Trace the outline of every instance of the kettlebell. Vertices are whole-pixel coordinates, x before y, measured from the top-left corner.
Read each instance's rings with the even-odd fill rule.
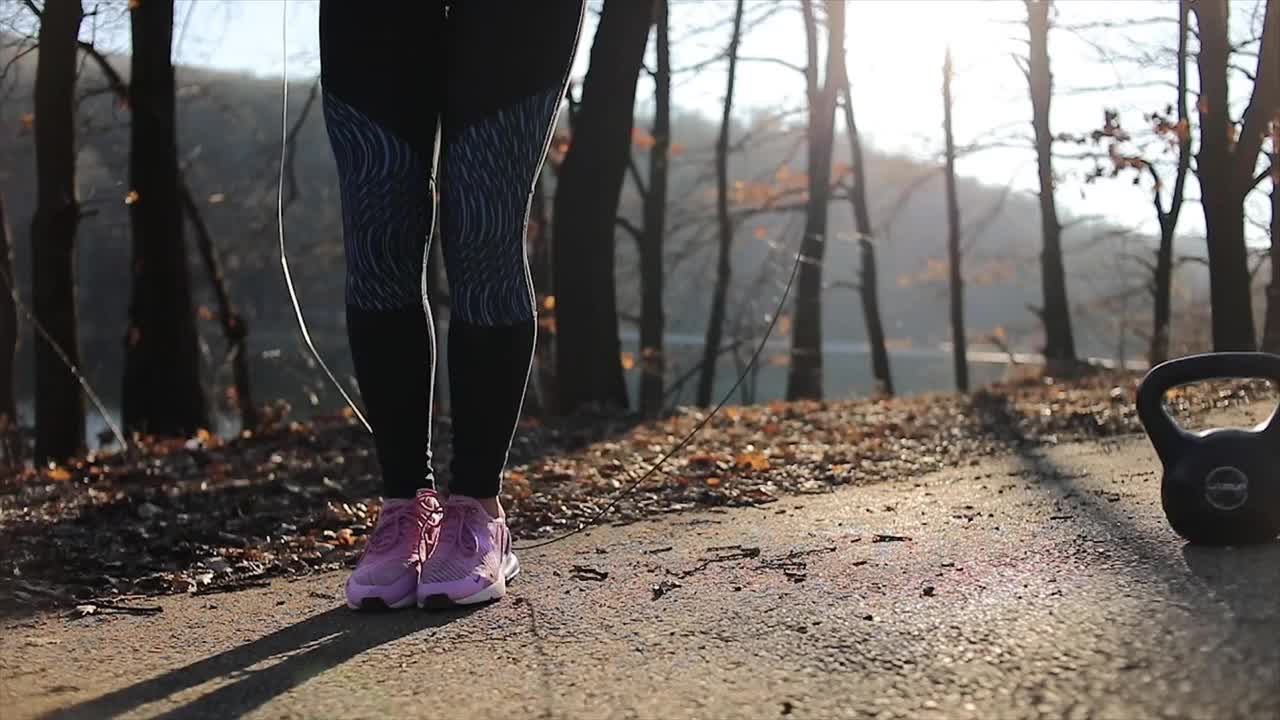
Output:
[[[1222,428],[1193,433],[1181,428],[1164,410],[1163,397],[1172,388],[1198,381],[1228,378],[1265,378],[1280,388],[1280,356],[1266,353],[1234,352],[1201,354],[1168,361],[1153,368],[1141,382],[1137,396],[1137,413],[1164,467],[1161,496],[1163,509],[1173,530],[1193,544],[1236,545],[1268,542],[1280,535],[1280,407],[1256,429]]]

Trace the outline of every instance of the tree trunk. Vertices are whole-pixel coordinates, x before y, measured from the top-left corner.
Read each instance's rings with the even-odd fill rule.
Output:
[[[643,208],[644,224],[642,241],[639,248],[642,304],[640,328],[640,366],[641,370],[640,409],[643,416],[652,417],[661,412],[663,404],[663,389],[666,367],[663,338],[665,321],[663,302],[663,253],[667,197],[670,136],[670,110],[671,84],[669,31],[669,4],[667,0],[656,0],[656,36],[655,111],[653,131],[654,144],[650,151],[649,180]]]
[[[0,442],[8,428],[16,425],[16,401],[14,389],[14,364],[18,342],[16,308],[13,296],[16,286],[16,279],[13,269],[14,251],[2,193],[0,193],[0,281],[3,285],[0,294]]]
[[[132,39],[130,104],[134,109],[131,125],[130,182],[130,208],[133,236],[130,301],[122,400],[123,419],[126,430],[156,435],[185,436],[208,426],[208,411],[200,381],[198,343],[183,235],[183,212],[178,179],[174,70],[171,60],[173,0],[145,0],[130,10]]]
[[[4,210],[4,193],[0,191],[0,281],[3,285],[0,294],[0,456],[13,460],[4,444],[9,432],[18,425],[18,402],[13,393],[13,357],[18,354],[18,309],[14,306],[13,297],[17,282],[13,272],[13,236],[9,232],[9,219]]]
[[[18,340],[17,318],[15,301],[16,283],[12,237],[5,212],[3,193],[0,193],[0,286],[0,349],[0,464],[17,465],[21,460],[21,446],[17,432],[19,419],[17,415],[14,380],[14,365]]]
[[[183,211],[196,231],[198,248],[217,298],[224,338],[233,354],[233,382],[238,406],[240,410],[242,428],[257,427],[258,414],[251,390],[247,354],[248,329],[243,317],[235,309],[230,298],[229,287],[215,251],[211,235],[180,168],[178,174],[178,185],[183,204]],[[131,88],[104,56],[90,44],[82,42],[80,46],[98,66],[114,94],[125,104],[130,104]],[[317,95],[318,83],[313,85],[302,112],[287,135],[286,143],[291,149]],[[296,195],[296,181],[287,183],[285,206],[289,205]],[[289,154],[290,166],[285,180],[290,181],[293,169],[292,161],[295,155],[291,150]]]
[[[1187,100],[1188,85],[1187,76],[1188,0],[1179,0],[1179,36],[1176,59],[1177,63],[1177,135],[1179,143],[1179,153],[1174,186],[1168,212],[1163,210],[1160,197],[1161,185],[1157,177],[1153,193],[1161,234],[1152,286],[1154,303],[1153,327],[1147,361],[1153,367],[1169,358],[1170,349],[1173,254],[1176,228],[1185,195],[1185,184],[1189,170],[1192,151]]]
[[[1266,5],[1252,95],[1240,123],[1239,136],[1229,115],[1228,71],[1232,52],[1228,31],[1228,9],[1226,0],[1200,0],[1191,4],[1197,19],[1200,47],[1197,58],[1200,80],[1200,104],[1201,145],[1197,155],[1208,246],[1214,350],[1220,351],[1256,349],[1247,250],[1244,234],[1244,203],[1254,184],[1254,174],[1264,132],[1280,99],[1280,84],[1275,76],[1280,70],[1280,4],[1271,0]]]
[[[728,49],[727,85],[722,108],[721,123],[716,145],[717,215],[719,238],[717,269],[698,385],[696,403],[704,408],[711,406],[716,368],[722,342],[728,289],[731,281],[731,266],[734,229],[729,213],[728,198],[728,152],[732,107],[735,89],[738,53],[744,9],[744,0],[736,0],[733,28]]]
[[[560,171],[553,211],[553,235],[558,246],[554,255],[557,320],[557,376],[572,381],[559,383],[559,412],[570,413],[587,404],[626,408],[629,400],[621,366],[621,346],[618,329],[614,272],[615,249],[614,230],[621,190],[630,151],[635,93],[652,17],[652,3],[629,0],[605,0],[592,48],[589,66],[574,120],[574,134]]]
[[[878,271],[873,231],[866,192],[867,182],[860,137],[854,114],[850,83],[842,61],[841,70],[843,76],[844,112],[851,152],[853,187],[850,195],[858,239],[860,262],[858,288],[871,355],[873,376],[878,394],[891,396],[895,393],[887,348],[887,343],[878,302]]]
[[[1073,366],[1077,363],[1061,243],[1061,226],[1058,219],[1054,194],[1055,183],[1052,166],[1052,135],[1049,122],[1052,91],[1052,78],[1049,65],[1048,40],[1050,0],[1026,0],[1030,43],[1028,78],[1033,110],[1033,121],[1039,180],[1039,200],[1041,212],[1043,244],[1041,259],[1043,298],[1041,313],[1045,331],[1044,355],[1051,373]]]
[[[1277,149],[1272,155],[1271,219],[1270,224],[1271,245],[1270,252],[1271,277],[1268,289],[1268,301],[1265,330],[1262,350],[1280,355],[1280,115],[1277,120],[1273,125],[1273,147]]]
[[[40,51],[35,84],[35,135],[37,174],[37,204],[31,228],[33,312],[36,321],[48,334],[48,341],[35,332],[35,386],[36,462],[61,461],[85,448],[83,396],[74,369],[80,364],[75,291],[75,236],[80,216],[75,170],[75,98],[77,37],[83,13],[79,0],[49,0],[45,4],[39,32]]]
[[[1172,276],[1174,229],[1174,224],[1163,219],[1160,224],[1161,228],[1161,235],[1152,282],[1153,304],[1153,330],[1148,355],[1148,364],[1153,367],[1169,358],[1170,345]]]
[[[964,393],[969,392],[969,374],[967,360],[967,336],[965,328],[964,303],[964,285],[962,270],[960,213],[958,203],[955,164],[956,156],[953,132],[952,113],[953,102],[951,84],[954,71],[950,47],[947,47],[944,61],[942,93],[944,105],[945,169],[948,228],[948,241],[949,285],[954,371],[957,390]]]
[[[828,49],[824,82],[820,88],[817,78],[817,27],[811,0],[802,0],[809,60],[806,70],[809,108],[808,141],[808,198],[804,234],[801,245],[802,260],[796,282],[793,336],[786,396],[788,400],[821,399],[823,394],[822,327],[821,321],[822,269],[826,237],[835,107],[838,93],[843,81],[844,45],[844,0],[827,0]]]
[[[553,415],[556,393],[554,355],[554,299],[555,293],[552,281],[552,249],[546,196],[541,174],[535,181],[530,207],[530,218],[527,240],[531,274],[535,289],[540,318],[535,350],[535,365],[536,407],[531,407],[526,397],[526,411],[532,414]]]
[[[1254,334],[1246,247],[1243,232],[1243,193],[1241,188],[1233,186],[1231,167],[1231,146],[1235,129],[1229,114],[1227,77],[1230,52],[1228,33],[1228,10],[1226,0],[1205,0],[1192,4],[1197,20],[1200,47],[1197,58],[1200,81],[1199,107],[1201,138],[1197,159],[1206,229],[1209,265],[1213,347],[1218,351],[1254,349]]]
[[[258,424],[258,411],[253,399],[249,373],[247,340],[248,332],[246,321],[233,305],[224,270],[214,247],[211,235],[185,182],[179,179],[179,187],[184,213],[191,222],[196,233],[198,249],[218,305],[218,314],[232,364],[235,403],[240,415],[242,430],[255,430]]]
[[[1262,349],[1271,353],[1280,354],[1280,72],[1270,74],[1272,104],[1275,108],[1271,124],[1271,189],[1270,254],[1271,276],[1269,286],[1263,344]],[[1280,13],[1272,8],[1271,27],[1273,47],[1280,44]]]

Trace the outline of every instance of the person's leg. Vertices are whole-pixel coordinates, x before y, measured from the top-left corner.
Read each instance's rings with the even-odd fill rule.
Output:
[[[385,500],[375,532],[347,586],[348,602],[354,607],[375,603],[396,607],[412,604],[418,570],[427,553],[428,528],[437,525],[439,506],[432,491],[431,420],[435,350],[433,326],[422,297],[423,262],[433,216],[433,159],[442,94],[441,69],[433,66],[423,48],[440,47],[431,39],[441,26],[437,3],[385,3],[375,8],[345,0],[323,0],[320,13],[323,102],[325,121],[339,176],[347,266],[346,297],[348,336],[356,375],[374,436],[382,473]],[[421,78],[423,85],[407,87],[406,77]]]
[[[524,245],[529,204],[565,90],[581,25],[584,0],[501,1],[484,3],[462,0],[451,7],[448,23],[446,99],[443,124],[441,204],[442,239],[450,288],[449,375],[453,428],[453,455],[440,551],[423,567],[419,598],[426,605],[478,602],[503,596],[506,580],[518,570],[498,498],[502,474],[521,409],[532,358],[536,331],[536,308]]]

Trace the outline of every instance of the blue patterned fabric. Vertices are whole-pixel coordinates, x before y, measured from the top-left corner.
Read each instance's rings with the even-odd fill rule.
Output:
[[[327,91],[323,97],[324,115],[340,178],[347,268],[346,299],[349,305],[366,310],[391,310],[422,304],[421,278],[426,244],[430,231],[433,204],[430,159],[425,159],[405,141]]]
[[[418,489],[434,485],[431,440],[436,350],[432,321],[422,293],[422,270],[436,210],[433,192],[439,172],[440,232],[452,301],[448,337],[452,451],[447,480],[451,493],[483,498],[497,495],[528,380],[537,334],[533,290],[525,255],[525,225],[534,184],[566,86],[585,13],[585,0],[400,0],[393,2],[319,1],[321,77],[326,124],[339,175],[347,264],[347,327],[354,370],[373,431],[386,497],[413,498]]]
[[[441,212],[443,247],[450,289],[452,315],[474,325],[491,327],[517,324],[535,317],[535,298],[527,266],[524,240],[533,180],[542,161],[562,90],[556,87],[514,103],[445,139],[442,160],[443,172]]]
[[[559,87],[525,98],[446,138],[442,152],[442,238],[453,316],[477,326],[514,325],[535,316],[534,295],[525,257],[524,236],[533,179],[542,160],[561,93]],[[347,303],[364,310],[392,310],[422,303],[421,274],[427,239],[430,233],[433,207],[431,167],[407,142],[327,91],[323,96],[326,124],[336,159],[341,188],[347,268]]]

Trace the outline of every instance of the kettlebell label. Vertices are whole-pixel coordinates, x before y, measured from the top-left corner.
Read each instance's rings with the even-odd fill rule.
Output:
[[[1218,510],[1230,512],[1238,509],[1245,505],[1249,496],[1249,484],[1248,477],[1239,469],[1229,466],[1224,466],[1215,469],[1209,473],[1205,480],[1204,487],[1206,501],[1212,506]]]

